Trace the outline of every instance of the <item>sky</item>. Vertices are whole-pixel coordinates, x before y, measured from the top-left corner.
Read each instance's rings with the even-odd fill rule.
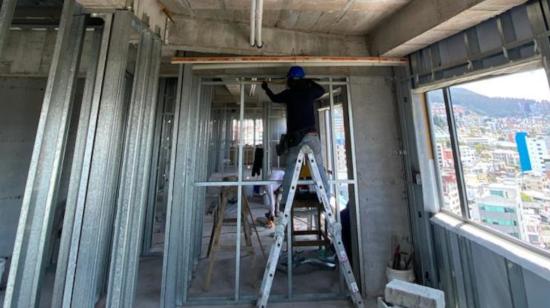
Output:
[[[466,84],[459,86],[460,88],[464,88],[489,97],[520,98],[531,99],[538,101],[546,100],[550,102],[550,89],[544,69],[539,69],[531,71],[513,74],[505,76],[487,79]]]

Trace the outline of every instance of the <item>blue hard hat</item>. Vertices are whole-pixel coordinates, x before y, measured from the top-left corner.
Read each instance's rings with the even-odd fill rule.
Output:
[[[303,68],[299,66],[292,66],[289,70],[287,76],[288,78],[295,79],[301,79],[305,77],[305,72]]]

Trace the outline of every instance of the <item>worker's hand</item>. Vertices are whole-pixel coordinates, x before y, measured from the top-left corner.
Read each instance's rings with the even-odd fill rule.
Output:
[[[265,91],[267,91],[268,87],[268,85],[266,81],[263,81],[261,85],[261,88]]]

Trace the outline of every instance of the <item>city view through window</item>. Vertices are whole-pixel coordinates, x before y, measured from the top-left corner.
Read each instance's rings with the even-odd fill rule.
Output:
[[[550,92],[545,71],[543,69],[497,77],[453,87],[449,89],[458,140],[463,179],[465,186],[469,214],[472,220],[478,222],[543,249],[550,250]],[[443,90],[429,92],[427,96],[431,116],[432,136],[434,144],[434,154],[440,181],[440,191],[443,198],[442,208],[461,216],[458,182],[455,166],[449,124],[447,120]]]

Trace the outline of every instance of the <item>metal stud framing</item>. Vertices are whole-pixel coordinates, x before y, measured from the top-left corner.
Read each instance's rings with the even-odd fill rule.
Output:
[[[185,232],[188,226],[185,220],[185,188],[184,184],[187,176],[187,149],[189,145],[190,115],[190,109],[193,96],[192,94],[196,89],[193,84],[191,65],[181,65],[179,72],[177,96],[174,119],[173,140],[169,178],[171,179],[169,183],[167,209],[163,272],[161,295],[161,307],[173,307],[181,304],[186,296],[188,276],[188,266],[180,256],[186,252],[190,242],[189,232]]]
[[[3,0],[0,6],[0,57],[7,41],[7,37],[9,32],[10,26],[12,22],[17,0]]]
[[[81,8],[73,0],[69,0],[64,3],[61,21],[46,89],[24,195],[8,284],[5,298],[4,307],[33,307],[37,305],[38,301],[45,258],[55,208],[57,204],[57,195],[62,165],[71,115],[77,74],[79,66],[85,26],[86,16],[81,14]]]
[[[411,72],[410,79],[416,88],[432,88],[443,83],[455,83],[459,80],[493,72],[498,68],[513,65],[527,65],[540,59],[542,55],[546,66],[550,48],[548,26],[548,0],[536,0],[517,7],[500,15],[461,32],[456,35],[435,43],[414,53],[409,56]],[[501,43],[489,46],[487,42],[487,37],[499,37]],[[455,38],[462,35],[462,39]],[[531,33],[528,32],[531,25]]]
[[[98,99],[99,109],[89,128],[86,153],[91,155],[86,157],[83,175],[85,179],[81,179],[77,208],[82,218],[74,227],[70,250],[70,262],[71,270],[67,272],[67,280],[72,282],[66,284],[65,301],[69,306],[79,305],[86,306],[93,306],[104,289],[104,278],[107,272],[113,222],[115,210],[119,172],[122,153],[124,116],[126,111],[127,95],[126,73],[132,17],[130,12],[118,11],[113,16],[112,26],[110,30],[108,47],[102,45],[102,50],[108,48],[104,63],[99,63],[106,68],[102,75],[98,73],[101,82],[96,85],[94,93],[94,105]]]
[[[547,78],[550,84],[550,32],[549,34],[550,28],[550,5],[548,0],[541,0],[537,1],[534,1],[528,5],[527,9],[528,15],[535,38],[537,50],[542,54],[543,60],[543,64],[546,70]]]
[[[96,84],[101,81],[97,79],[98,72],[103,72],[105,67],[97,67],[100,62],[100,56],[104,60],[106,51],[100,51],[100,47],[104,44],[105,36],[100,29],[94,30],[92,47],[89,57],[89,68],[87,72],[85,87],[80,109],[80,113],[73,157],[73,163],[71,167],[70,178],[61,238],[56,271],[54,287],[54,291],[52,297],[52,307],[61,307],[63,302],[63,293],[67,282],[72,280],[66,279],[67,271],[70,271],[69,263],[74,264],[74,262],[69,262],[69,255],[74,225],[80,225],[82,212],[77,212],[77,205],[79,193],[80,180],[84,178],[83,173],[86,169],[84,163],[91,154],[86,152],[86,145],[88,128],[92,119],[96,119],[98,107],[98,100],[95,100],[93,95]],[[104,21],[109,24],[110,19]]]
[[[159,38],[147,30],[141,32],[135,73],[132,97],[126,134],[126,144],[121,175],[112,251],[107,298],[107,307],[132,307],[136,288],[140,249],[142,240],[145,211],[147,199],[147,190],[151,164],[153,132],[157,98],[161,43]]]
[[[166,168],[169,168],[170,164],[169,158],[166,154],[170,148],[167,144],[171,144],[171,138],[173,119],[173,108],[175,99],[174,95],[176,87],[173,80],[164,78],[159,81],[158,99],[154,133],[153,152],[151,163],[151,171],[149,183],[148,202],[146,212],[142,250],[142,255],[147,256],[159,253],[151,251],[153,244],[153,240],[154,226],[158,210],[166,205],[166,196],[162,198],[162,205],[158,201],[160,187],[166,188],[165,184],[167,180]]]
[[[104,293],[108,281],[107,306],[112,307],[132,307],[135,292],[149,179],[161,52],[161,39],[146,28],[128,11],[117,11],[113,13],[97,14],[104,19],[103,28],[95,28],[91,33],[92,39],[80,112],[77,131],[69,182],[69,186],[52,300],[52,307],[93,307]],[[74,95],[88,16],[74,0],[65,0],[64,5],[28,176],[5,300],[4,307],[36,307],[39,303],[42,279],[54,212],[58,203],[57,196],[74,100]],[[3,44],[10,23],[15,1],[4,1],[0,14],[1,40]],[[129,68],[130,38],[134,31],[140,32],[139,53],[135,69]],[[202,126],[201,136],[207,134],[208,126]],[[193,172],[202,173],[203,169],[195,168]]]
[[[212,86],[219,85],[215,82],[203,81],[192,75],[191,65],[182,65],[179,72],[178,87],[174,125],[169,188],[168,195],[167,214],[161,307],[171,307],[197,303],[244,303],[254,299],[253,295],[243,294],[240,289],[241,280],[240,247],[241,236],[240,215],[237,215],[235,262],[234,293],[231,297],[215,298],[189,296],[188,291],[192,275],[197,266],[202,240],[202,217],[204,210],[205,188],[213,186],[236,186],[238,191],[237,196],[237,213],[241,207],[241,193],[244,186],[269,184],[274,181],[244,181],[242,166],[244,140],[239,140],[238,165],[239,179],[233,182],[206,182],[208,171],[213,169],[201,155],[208,152],[213,137],[227,138],[228,131],[226,123],[217,118],[211,121],[211,96]],[[290,286],[289,293],[283,298],[274,295],[274,300],[295,300],[327,298],[341,298],[342,294],[304,294],[294,295]],[[233,79],[240,86],[241,94],[240,112],[237,116],[242,124],[245,115],[244,92],[245,85],[259,83],[245,78]],[[356,193],[355,171],[352,179],[337,179],[329,181],[331,185],[350,184]],[[348,85],[348,81],[342,82],[325,78],[324,84],[331,88],[335,85]],[[289,271],[288,284],[292,286],[292,275]],[[212,148],[225,149],[225,145],[221,144]],[[349,104],[346,112],[352,112]],[[218,129],[210,129],[215,125],[219,125]],[[354,161],[355,157],[352,152],[350,157]],[[351,197],[357,199],[357,193]],[[353,135],[349,142],[353,143]]]

